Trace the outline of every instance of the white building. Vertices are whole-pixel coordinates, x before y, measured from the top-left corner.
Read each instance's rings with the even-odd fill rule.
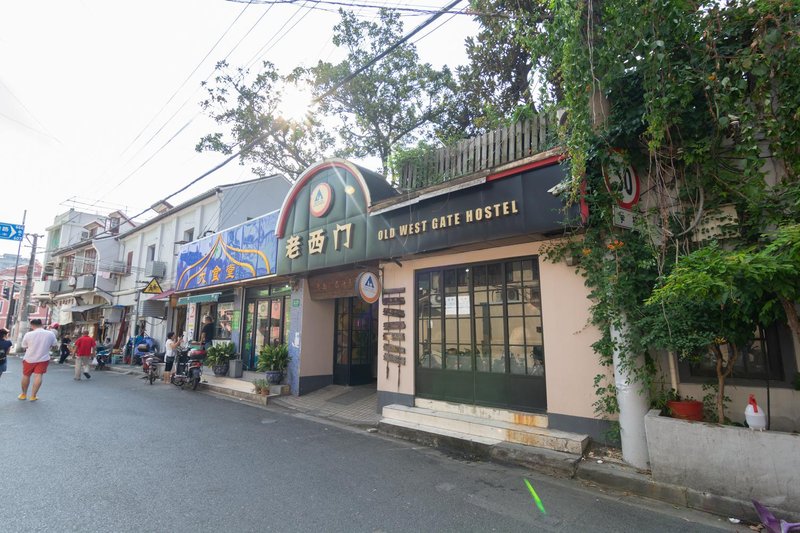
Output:
[[[134,321],[163,348],[164,339],[176,321],[173,313],[176,305],[170,305],[170,297],[174,289],[177,255],[180,245],[278,209],[293,183],[279,174],[242,182],[218,186],[174,207],[162,201],[151,207],[159,214],[117,237],[118,253],[114,265],[120,270],[124,264],[123,274],[110,269],[117,283],[112,307],[106,313],[108,322],[116,321],[117,326],[113,329],[115,344],[121,346],[134,331]],[[144,294],[140,292],[154,278],[164,291],[161,295]],[[114,247],[112,242],[94,242],[98,250]],[[136,307],[137,294],[140,302],[137,313]],[[185,323],[185,317],[181,317],[180,323]]]

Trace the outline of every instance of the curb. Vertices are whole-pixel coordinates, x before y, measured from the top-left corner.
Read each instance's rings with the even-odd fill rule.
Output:
[[[438,434],[414,428],[408,428],[379,422],[378,430],[383,434],[435,448],[468,460],[492,461],[530,469],[553,477],[573,479],[645,498],[664,502],[675,506],[688,508],[724,517],[733,517],[756,523],[759,519],[751,502],[744,501],[653,480],[650,475],[626,466],[612,463],[599,464],[585,460],[579,455],[503,442],[498,444],[489,444],[452,436]],[[800,516],[791,511],[769,506],[777,515],[787,519],[800,520]]]

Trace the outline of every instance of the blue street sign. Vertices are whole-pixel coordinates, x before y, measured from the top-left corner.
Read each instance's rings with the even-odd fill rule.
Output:
[[[24,227],[23,225],[7,223],[0,223],[0,239],[16,241],[20,241],[23,239],[24,231]]]

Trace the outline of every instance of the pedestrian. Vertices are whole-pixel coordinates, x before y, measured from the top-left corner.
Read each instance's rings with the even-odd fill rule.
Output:
[[[169,332],[166,338],[165,347],[166,351],[165,356],[165,372],[171,372],[172,370],[173,364],[178,353],[178,349],[184,337],[182,337],[175,339],[175,332]]]
[[[11,349],[12,345],[12,341],[6,340],[9,332],[4,328],[0,328],[0,378],[7,369],[7,356]]]
[[[206,314],[203,319],[204,324],[201,330],[200,341],[203,345],[204,349],[210,347],[214,338],[215,329],[212,317]]]
[[[60,346],[60,351],[59,364],[63,364],[69,356],[71,352],[70,351],[70,343],[72,342],[70,338],[67,334],[64,334],[61,339]]]
[[[29,401],[38,401],[38,392],[42,383],[43,375],[47,370],[50,359],[50,351],[51,347],[58,345],[58,339],[52,331],[42,328],[42,320],[33,318],[30,322],[31,330],[25,334],[22,340],[22,348],[26,349],[23,359],[23,365],[21,385],[21,393],[18,397],[19,400],[26,400],[31,377],[34,376],[32,394]]]
[[[92,378],[88,371],[92,358],[96,352],[96,342],[89,334],[88,329],[82,329],[82,336],[75,341],[75,380],[81,380],[81,372],[84,367],[83,375],[88,379]]]

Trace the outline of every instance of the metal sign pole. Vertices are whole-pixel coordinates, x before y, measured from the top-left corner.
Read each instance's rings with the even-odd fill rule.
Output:
[[[16,285],[17,273],[20,257],[22,242],[20,239],[18,246],[18,251],[15,263],[15,265],[12,284],[9,295],[9,311],[6,318],[6,323],[5,325],[6,329],[10,329],[13,322],[13,318],[16,313],[17,308],[14,304],[14,298]],[[24,210],[22,222],[23,228],[26,221],[27,210]],[[29,275],[33,275],[30,272]]]

